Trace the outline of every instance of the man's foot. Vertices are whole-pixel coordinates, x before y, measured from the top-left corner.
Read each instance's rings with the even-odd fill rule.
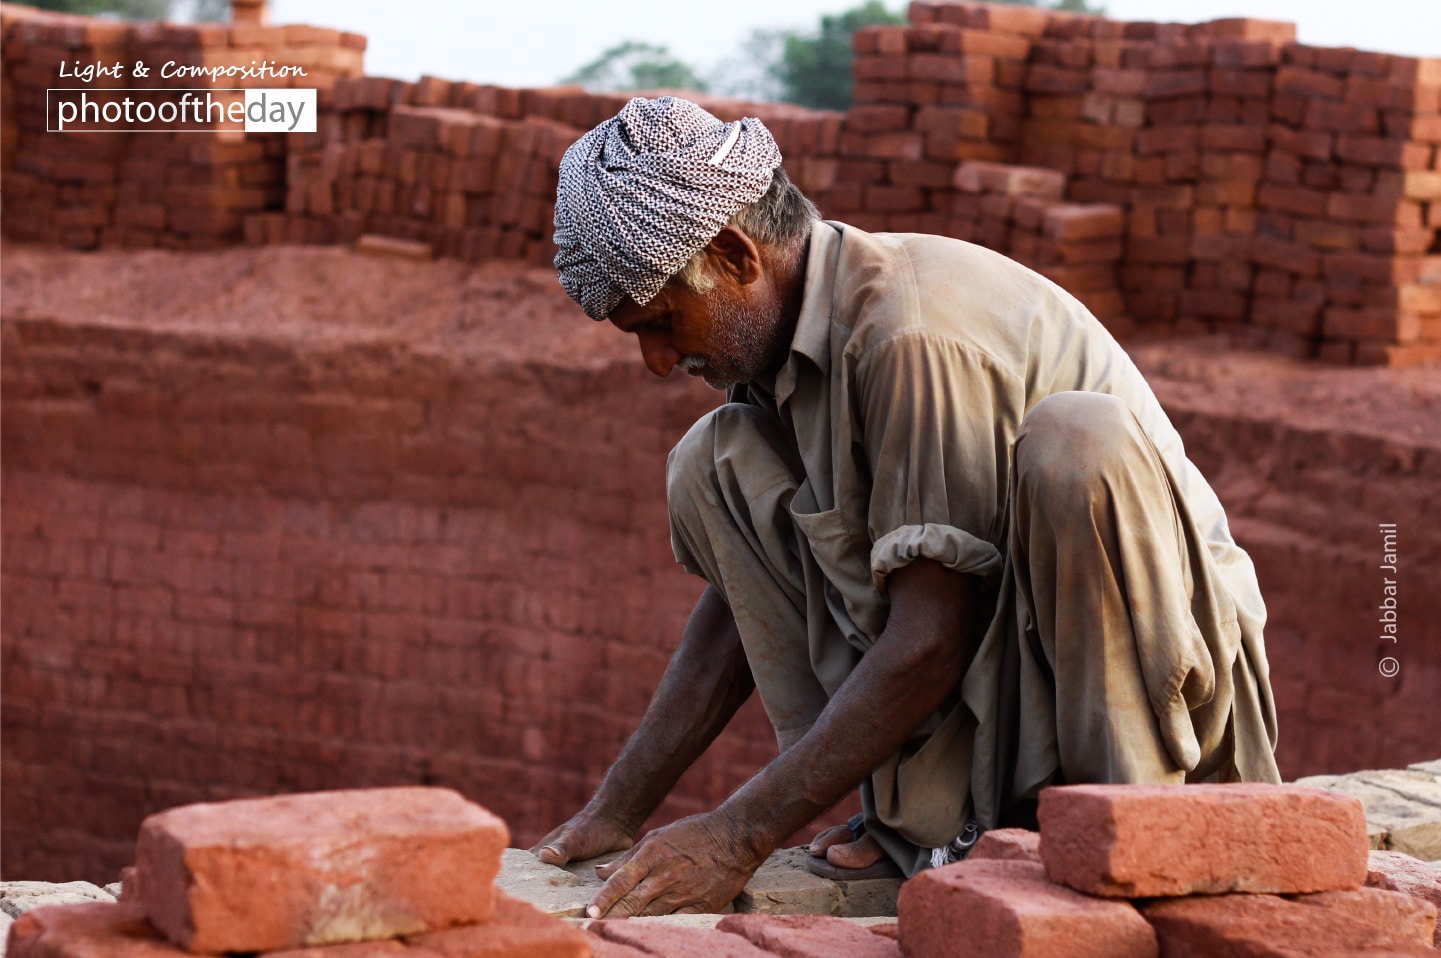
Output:
[[[813,873],[834,880],[903,877],[901,870],[889,858],[873,837],[865,832],[862,817],[856,814],[846,825],[829,828],[817,835],[808,848],[807,869]]]

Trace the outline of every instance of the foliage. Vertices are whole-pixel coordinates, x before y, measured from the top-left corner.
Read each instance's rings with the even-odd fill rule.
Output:
[[[836,15],[823,15],[817,32],[785,31],[781,33],[779,58],[771,64],[770,71],[779,84],[782,98],[786,101],[813,108],[843,110],[849,107],[852,97],[852,35],[861,27],[904,24],[906,20],[902,14],[888,10],[879,0],[868,0],[865,4]]]
[[[229,0],[15,0],[21,4],[52,11],[90,16],[102,16],[134,20],[170,19],[203,22],[224,22],[229,20],[231,15]]]
[[[173,0],[18,0],[24,5],[58,12],[93,16],[107,14],[115,15],[125,19],[162,19],[168,16]]]
[[[598,58],[564,78],[561,82],[578,84],[591,91],[602,92],[661,89],[675,89],[705,92],[708,86],[689,66],[673,56],[666,47],[632,40],[628,40],[603,52]]]

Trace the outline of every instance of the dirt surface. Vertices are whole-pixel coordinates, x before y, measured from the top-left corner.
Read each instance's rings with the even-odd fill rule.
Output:
[[[551,270],[508,261],[473,265],[451,260],[421,261],[361,254],[337,246],[240,248],[208,253],[118,250],[84,253],[8,243],[0,260],[4,315],[252,337],[329,341],[404,339],[412,350],[434,349],[481,360],[595,367],[639,358],[631,341],[591,321],[563,295]],[[1357,432],[1428,446],[1441,446],[1441,370],[1334,367],[1232,346],[1221,336],[1198,339],[1134,341],[1127,346],[1165,404],[1248,418],[1282,420],[1303,428]]]
[[[244,247],[212,252],[110,250],[84,253],[5,242],[0,248],[1,309],[6,318],[37,317],[178,331],[204,331],[226,335],[324,341],[404,339],[413,350],[432,348],[507,362],[535,360],[564,365],[606,365],[635,351],[623,338],[589,320],[563,293],[552,270],[517,262],[494,262],[478,265],[452,260],[423,261],[357,253],[346,247]]]

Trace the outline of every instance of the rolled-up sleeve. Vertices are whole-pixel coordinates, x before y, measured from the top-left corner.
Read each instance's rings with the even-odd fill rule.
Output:
[[[867,349],[856,371],[864,449],[873,479],[868,514],[871,571],[877,588],[883,591],[889,573],[922,557],[933,560],[948,568],[994,582],[1003,570],[999,544],[1010,465],[1010,446],[1023,412],[1023,384],[976,347],[926,329],[900,333]]]

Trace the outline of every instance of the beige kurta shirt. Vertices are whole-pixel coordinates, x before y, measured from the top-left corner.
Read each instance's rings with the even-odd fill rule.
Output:
[[[1184,453],[1182,441],[1134,363],[1082,304],[1049,281],[990,250],[945,237],[867,233],[836,222],[817,223],[810,242],[804,300],[787,361],[772,381],[735,387],[730,398],[774,409],[794,435],[805,477],[789,508],[828,581],[826,604],[848,648],[811,648],[812,667],[828,694],[833,694],[887,622],[886,577],[920,556],[985,580],[1005,598],[1007,507],[1014,443],[1026,413],[1047,395],[1074,390],[1112,394],[1125,402],[1164,461],[1173,497],[1209,553],[1212,573],[1228,598],[1212,621],[1197,621],[1204,650],[1178,638],[1173,661],[1141,662],[1158,688],[1175,682],[1176,673],[1224,667],[1244,651],[1245,669],[1259,684],[1260,745],[1239,747],[1236,763],[1245,778],[1273,778],[1274,717],[1262,639],[1265,611],[1250,559],[1232,540],[1218,497]],[[873,778],[878,804],[892,803],[899,818],[905,782],[936,779],[975,794],[974,813],[990,826],[1006,796],[1025,792],[1053,771],[1038,759],[985,755],[1000,739],[997,713],[1022,708],[1021,699],[996,689],[1003,653],[984,647],[965,682],[967,706],[927,727],[945,740],[933,748],[899,756]],[[945,821],[921,821],[891,822],[921,844],[939,844],[956,834]],[[999,606],[993,632],[1025,630]],[[1169,722],[1184,722],[1187,703],[1178,696],[1159,708],[1180,710]]]

